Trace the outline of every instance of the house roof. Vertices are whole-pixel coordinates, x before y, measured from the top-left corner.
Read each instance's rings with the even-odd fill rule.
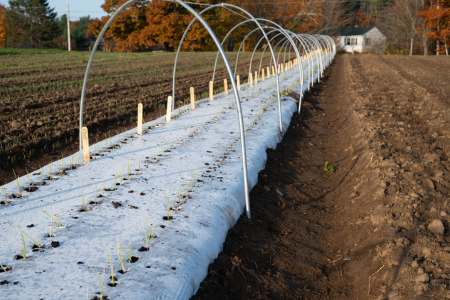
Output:
[[[326,34],[330,36],[350,36],[363,35],[374,28],[376,27],[361,27],[359,28],[345,28],[329,30],[329,31],[324,34]]]

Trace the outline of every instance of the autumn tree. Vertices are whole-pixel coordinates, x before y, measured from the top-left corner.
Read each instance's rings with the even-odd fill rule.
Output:
[[[6,9],[3,5],[0,4],[0,48],[4,48],[5,47],[5,43],[6,27],[4,20],[5,19]]]
[[[358,10],[357,17],[356,17],[359,27],[369,27],[370,25],[370,17],[365,14],[362,10]]]
[[[442,0],[444,1],[435,2],[431,5],[424,11],[418,12],[418,16],[423,19],[427,23],[429,31],[425,35],[435,41],[439,41],[442,46],[435,50],[441,53],[448,52],[448,45],[447,43],[450,36],[450,0]]]

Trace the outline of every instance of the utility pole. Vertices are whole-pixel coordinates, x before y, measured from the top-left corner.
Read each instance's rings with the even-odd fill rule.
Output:
[[[70,30],[70,26],[69,9],[69,0],[67,0],[67,26],[68,42],[68,51],[71,51],[71,45]]]

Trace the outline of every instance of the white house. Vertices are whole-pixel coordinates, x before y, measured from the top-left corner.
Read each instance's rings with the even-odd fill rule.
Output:
[[[357,52],[361,53],[366,51],[369,52],[382,53],[384,50],[386,38],[376,27],[363,27],[361,28],[346,28],[331,30],[328,35],[332,36],[335,41],[337,49],[343,50],[347,52]]]

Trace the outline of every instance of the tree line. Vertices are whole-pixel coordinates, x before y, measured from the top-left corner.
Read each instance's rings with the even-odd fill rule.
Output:
[[[49,5],[47,0],[9,0],[9,7],[0,6],[0,47],[22,48],[37,49],[54,48],[67,49],[67,15],[58,16]],[[88,24],[93,20],[89,16],[81,17],[78,21],[70,23],[71,39],[71,43],[72,49],[77,49],[81,50],[88,49],[91,40],[96,37],[87,35]]]
[[[438,51],[444,54],[448,49],[448,39],[450,35],[450,0],[283,0],[227,0],[226,3],[234,4],[244,9],[254,16],[271,20],[283,27],[298,33],[319,33],[345,27],[366,27],[375,26],[387,36],[387,49],[394,51],[413,51],[417,54]],[[183,32],[194,17],[177,3],[160,0],[138,0],[121,13],[111,25],[104,37],[104,46],[114,51],[147,51],[158,48],[171,50],[177,47]],[[0,44],[3,48],[5,39],[8,47],[41,48],[67,48],[67,22],[66,15],[58,16],[49,5],[47,0],[9,0],[9,7],[5,8],[0,5]],[[107,15],[99,19],[92,19],[88,16],[80,18],[79,22],[71,22],[72,49],[88,49],[110,17],[126,0],[106,0],[101,7]],[[221,7],[210,10],[202,15],[220,39],[229,29],[245,19],[239,11],[237,14]],[[186,50],[214,50],[215,45],[204,28],[197,21],[190,30],[182,46]],[[248,23],[235,31],[225,46],[230,50],[236,49],[243,37],[254,28],[254,24]],[[262,35],[256,32],[247,42],[245,47],[253,47]],[[191,0],[190,2],[209,4],[220,4],[224,0]],[[198,12],[207,6],[192,5]]]

